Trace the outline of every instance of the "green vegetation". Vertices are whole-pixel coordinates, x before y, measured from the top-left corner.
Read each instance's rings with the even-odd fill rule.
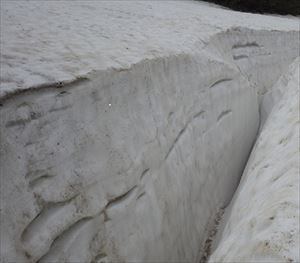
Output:
[[[295,15],[300,15],[300,0],[205,0],[203,1],[211,2],[225,6],[235,10],[243,11],[247,12],[266,13],[275,13],[284,15],[288,14]]]

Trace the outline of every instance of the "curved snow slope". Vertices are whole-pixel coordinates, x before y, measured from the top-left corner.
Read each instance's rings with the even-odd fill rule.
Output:
[[[196,2],[102,1],[85,3],[21,2],[1,2],[1,64],[1,97],[0,119],[1,149],[1,231],[1,259],[5,262],[37,262],[166,261],[195,262],[200,259],[215,214],[230,201],[246,162],[259,126],[259,107],[257,94],[269,89],[281,74],[277,67],[286,68],[299,53],[298,20],[242,14],[206,6]],[[265,76],[261,72],[266,66],[270,68]],[[288,38],[286,45],[281,44]]]
[[[299,59],[294,62],[289,71],[276,85],[274,101],[278,101],[278,92],[280,88],[283,93],[281,100],[276,103],[259,136],[246,167],[239,187],[232,201],[229,209],[221,239],[216,250],[210,258],[210,262],[300,262],[299,249],[299,161],[299,64]],[[273,104],[268,99],[269,107]]]
[[[59,89],[45,89],[20,95],[7,100],[1,111],[1,131],[2,155],[1,162],[4,208],[4,220],[1,231],[4,246],[2,254],[5,260],[16,260],[71,262],[76,259],[84,263],[104,254],[109,260],[142,261],[196,261],[200,246],[205,237],[208,224],[219,208],[227,205],[238,182],[259,125],[258,106],[255,92],[236,69],[212,59],[204,53],[200,57],[184,55],[142,62],[125,71],[115,71],[105,72],[93,80],[83,81],[75,86]]]
[[[299,27],[297,31],[292,31],[287,33],[275,30],[251,30],[237,27],[225,31],[215,35],[211,39],[212,52],[232,64],[235,64],[243,75],[248,79],[254,89],[256,90],[260,101],[262,96],[270,90],[278,79],[288,68],[290,64],[299,54],[300,50],[299,43],[300,42]],[[298,22],[298,27],[300,24],[300,19]]]

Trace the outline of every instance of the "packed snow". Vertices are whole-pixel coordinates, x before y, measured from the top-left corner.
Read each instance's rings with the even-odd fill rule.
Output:
[[[91,73],[112,68],[122,69],[128,68],[144,59],[150,59],[185,53],[193,53],[202,49],[212,35],[233,27],[244,27],[250,29],[264,30],[299,31],[299,20],[292,18],[288,19],[274,16],[253,15],[216,8],[194,1],[181,2],[177,1],[77,1],[71,4],[67,1],[45,1],[41,3],[37,1],[1,1],[1,82],[0,97],[20,90],[44,86],[57,86],[59,82],[70,82]]]
[[[290,231],[297,231],[297,173],[296,160],[299,155],[296,141],[299,118],[296,113],[299,79],[297,66],[299,53],[299,18],[248,14],[230,11],[195,1],[1,1],[0,167],[1,171],[1,261],[9,262],[198,262],[212,253],[211,261],[224,262],[273,259],[296,260],[299,256],[295,249],[300,237]],[[254,148],[235,197],[230,203],[258,134],[259,138]],[[224,209],[225,215],[220,225],[218,234],[214,235],[216,219]],[[285,204],[286,214],[281,211],[280,204]],[[256,178],[258,169],[263,176]],[[211,248],[212,236],[216,239]]]
[[[299,202],[300,198],[299,193],[300,186],[299,179],[299,107],[299,70],[299,57],[291,66],[289,70],[276,85],[272,103],[268,102],[271,112],[258,138],[246,167],[239,187],[230,205],[221,241],[209,262],[230,262],[234,261],[241,262],[300,262],[299,241],[300,225],[299,218]],[[278,90],[282,90],[282,95],[278,96]]]

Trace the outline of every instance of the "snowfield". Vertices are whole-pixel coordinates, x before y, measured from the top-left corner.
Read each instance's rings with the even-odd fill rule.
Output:
[[[28,1],[1,1],[0,167],[1,174],[1,262],[199,262],[203,259],[215,262],[299,261],[299,110],[299,18],[248,14],[230,11],[195,1]],[[215,236],[215,223],[224,209],[225,213]]]
[[[295,18],[289,19],[273,16],[254,15],[210,7],[205,4],[194,1],[185,2],[175,1],[148,1],[144,4],[142,0],[134,3],[130,1],[77,1],[71,4],[65,1],[45,1],[41,3],[34,1],[30,2],[24,1],[1,1],[1,82],[0,97],[21,90],[35,87],[56,85],[60,82],[71,82],[90,73],[111,68],[121,69],[128,68],[144,59],[151,59],[185,53],[194,53],[202,49],[213,35],[233,27],[240,27],[249,29],[287,32],[299,31],[299,20]]]

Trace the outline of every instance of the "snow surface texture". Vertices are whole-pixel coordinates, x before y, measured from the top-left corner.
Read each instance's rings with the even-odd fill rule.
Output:
[[[94,71],[105,70],[109,68],[128,68],[144,59],[152,59],[171,55],[196,52],[205,46],[212,35],[226,30],[233,27],[238,27],[271,32],[276,35],[276,31],[286,32],[299,31],[299,22],[296,18],[290,19],[272,16],[254,15],[210,7],[195,1],[188,2],[170,1],[137,1],[99,1],[85,2],[77,1],[71,4],[67,1],[43,1],[43,3],[22,1],[1,1],[1,84],[0,97],[18,90],[47,85],[55,85],[62,81],[70,82]],[[290,43],[289,38],[275,38],[273,44],[276,52],[289,53],[289,49],[295,42]],[[265,51],[261,46],[258,50],[253,49],[252,57],[261,55],[267,57],[272,50]],[[243,62],[242,54],[236,53],[236,57]],[[291,58],[282,56],[282,60]],[[269,59],[275,59],[271,55]]]
[[[258,138],[248,162],[238,189],[227,211],[229,215],[225,217],[225,228],[217,248],[210,259],[211,262],[300,262],[299,249],[299,234],[300,230],[299,223],[299,186],[299,101],[299,58],[290,67],[289,72],[282,77],[275,87],[273,99],[273,109]],[[280,89],[283,93],[282,98],[277,97]],[[272,107],[269,99],[268,108]]]
[[[1,2],[1,106],[0,110],[1,158],[1,259],[5,262],[97,262],[124,261],[131,262],[156,261],[197,262],[202,257],[213,220],[220,210],[228,205],[235,190],[253,144],[259,127],[259,102],[299,53],[299,19],[243,14],[213,7],[197,2],[160,1],[60,2],[8,2]]]

